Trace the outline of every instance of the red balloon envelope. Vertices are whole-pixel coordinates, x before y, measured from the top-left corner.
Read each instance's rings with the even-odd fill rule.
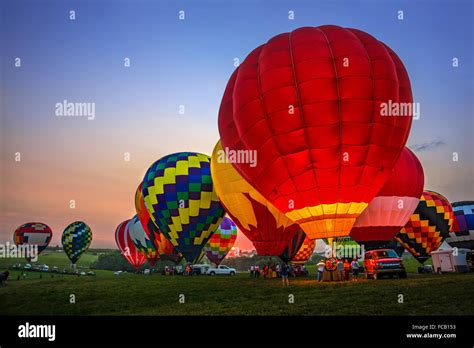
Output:
[[[140,252],[136,247],[131,238],[129,234],[129,228],[132,220],[127,220],[118,225],[115,234],[115,240],[118,247],[124,257],[135,269],[139,269],[142,264],[147,260],[146,256]]]
[[[403,117],[394,117],[400,103],[413,103],[408,75],[400,59],[390,48],[365,32],[333,26],[302,28],[276,36],[250,53],[231,77],[226,88],[219,111],[219,130],[223,147],[230,154],[238,157],[233,164],[242,176],[268,200],[300,226],[311,239],[348,235],[357,217],[380,190],[395,165],[408,137],[411,124],[411,110]],[[247,161],[256,153],[258,161]]]
[[[370,202],[368,206],[357,219],[351,231],[350,236],[353,240],[360,244],[364,244],[366,249],[385,247],[397,234],[410,218],[417,206],[423,191],[424,179],[424,175],[422,166],[415,154],[406,147],[402,153],[391,175],[375,198]]]

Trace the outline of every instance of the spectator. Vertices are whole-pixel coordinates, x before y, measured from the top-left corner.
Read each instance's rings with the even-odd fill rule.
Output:
[[[277,277],[280,277],[280,264],[277,264],[276,267],[276,271]]]
[[[250,275],[251,277],[255,277],[255,266],[253,265],[251,265],[250,270]]]
[[[352,275],[352,279],[353,281],[357,281],[359,272],[359,265],[356,258],[355,257],[351,263]]]
[[[318,262],[317,267],[317,278],[318,282],[321,282],[323,278],[323,274],[325,266],[325,264],[322,259]]]
[[[343,281],[344,279],[344,264],[342,260],[341,259],[337,259],[337,264],[336,264],[338,275],[338,280]]]
[[[267,265],[265,265],[263,271],[263,276],[265,280],[268,275],[269,270],[269,266]]]
[[[288,275],[289,269],[288,265],[284,264],[283,265],[280,272],[282,280],[283,285],[289,286]]]
[[[260,269],[258,265],[256,265],[255,268],[255,277],[258,278],[259,278],[260,274]]]
[[[5,286],[7,285],[7,281],[9,276],[9,271],[6,271],[1,274],[0,275],[0,286]]]
[[[344,278],[345,280],[349,280],[350,277],[351,265],[346,258],[344,261]]]

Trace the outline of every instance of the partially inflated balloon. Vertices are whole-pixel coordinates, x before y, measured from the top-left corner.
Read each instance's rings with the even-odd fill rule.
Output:
[[[155,247],[156,255],[154,258],[148,260],[152,265],[159,259],[172,261],[177,263],[181,260],[181,256],[175,251],[173,246],[169,240],[164,235],[153,222],[145,205],[142,193],[142,183],[140,183],[135,195],[135,204],[137,215],[147,236],[152,242]]]
[[[154,223],[158,226],[160,230],[173,245],[178,252],[182,253],[185,259],[192,263],[200,254],[202,249],[212,235],[217,229],[225,213],[214,190],[210,169],[210,157],[202,154],[189,152],[182,152],[163,157],[150,166],[143,180],[142,192],[146,206]]]
[[[127,220],[120,223],[116,229],[115,236],[115,240],[118,247],[124,257],[136,270],[140,268],[147,259],[146,255],[137,248],[135,243],[132,238],[130,230],[132,225],[134,224],[133,219]]]
[[[290,262],[298,252],[307,236],[306,235],[302,230],[298,230],[295,234],[293,238],[292,238],[282,254],[279,257],[286,263]]]
[[[294,264],[303,264],[307,262],[311,257],[313,254],[315,248],[316,242],[317,241],[309,239],[309,237],[306,237],[303,242],[300,248],[296,254],[292,259],[291,262]]]
[[[136,214],[130,221],[128,225],[128,230],[129,236],[138,251],[144,255],[148,259],[152,265],[159,259],[156,248],[154,244],[148,237],[140,221]]]
[[[14,242],[17,246],[24,245],[38,245],[38,254],[42,252],[49,244],[52,238],[52,231],[50,227],[43,223],[37,222],[30,222],[22,225],[15,230],[13,238]],[[30,261],[31,257],[26,260]]]
[[[444,239],[448,237],[453,225],[454,215],[451,205],[447,199],[438,193],[430,191],[424,191],[417,207],[410,219],[397,236],[396,239],[407,250],[421,263],[425,262],[430,256],[432,251],[436,251],[442,243]]]
[[[221,263],[233,246],[236,240],[237,236],[237,225],[230,219],[225,216],[219,227],[215,233],[211,237],[204,248],[204,252],[208,260],[218,265]]]
[[[417,206],[423,191],[424,179],[423,168],[414,153],[405,147],[398,161],[389,178],[377,195],[370,203],[357,219],[351,231],[350,236],[353,240],[360,244],[364,244],[366,250],[377,248],[384,248],[397,234],[410,218]]]
[[[85,223],[81,221],[76,221],[67,226],[64,231],[61,239],[63,248],[66,254],[74,265],[81,256],[89,247],[91,243],[92,239],[92,232],[90,227]]]
[[[233,156],[259,155],[256,162],[237,161],[233,164],[239,173],[269,201],[303,229],[311,239],[348,235],[356,219],[383,186],[405,145],[411,125],[411,108],[405,108],[407,116],[399,117],[400,103],[413,103],[408,75],[400,59],[390,48],[365,32],[329,25],[317,27],[306,27],[276,36],[250,53],[231,76],[223,96],[219,112],[219,129],[222,145]]]
[[[258,254],[262,256],[265,255],[274,256],[281,255],[295,234],[300,228],[269,202],[253,187],[240,175],[229,161],[219,141],[214,149],[211,161],[211,170],[216,192],[220,199],[226,211],[239,228],[254,245]]]
[[[461,248],[474,249],[474,201],[463,201],[461,202],[456,202],[452,203],[452,205],[455,217],[454,219],[453,230],[450,234],[450,237],[445,240],[453,247]]]

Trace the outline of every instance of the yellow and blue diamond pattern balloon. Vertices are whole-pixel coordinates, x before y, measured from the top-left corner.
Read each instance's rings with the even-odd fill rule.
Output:
[[[142,185],[142,192],[147,209],[153,221],[159,229],[188,262],[194,262],[199,256],[203,247],[219,226],[225,212],[214,189],[210,169],[210,157],[204,154],[189,152],[181,152],[164,157],[152,164],[146,173]]]
[[[66,254],[74,265],[81,256],[89,247],[91,243],[92,239],[92,232],[90,227],[85,223],[81,221],[76,221],[67,226],[62,235],[62,239],[61,239],[63,248]]]

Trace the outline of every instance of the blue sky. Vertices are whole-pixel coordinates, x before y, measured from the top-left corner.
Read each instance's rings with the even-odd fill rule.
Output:
[[[421,120],[414,121],[408,145],[434,144],[417,153],[425,169],[426,188],[444,193],[451,201],[474,198],[473,118],[473,1],[331,1],[115,1],[107,0],[59,1],[3,0],[1,4],[2,130],[2,215],[0,233],[8,234],[27,217],[51,214],[34,206],[34,201],[55,187],[60,198],[52,204],[57,212],[50,218],[60,225],[66,212],[62,208],[65,200],[97,186],[106,191],[104,198],[114,194],[126,201],[150,163],[167,153],[188,150],[210,153],[218,138],[217,115],[220,102],[227,80],[234,69],[234,58],[244,59],[249,52],[275,35],[301,27],[332,24],[364,30],[384,42],[397,52],[409,72],[415,101],[421,104]],[[95,121],[58,119],[54,114],[54,104],[63,100],[95,102],[97,115]],[[100,228],[108,229],[114,220],[118,223],[133,213],[133,204],[122,205],[108,223],[96,222]],[[21,169],[11,161],[16,150],[24,155]],[[124,151],[132,153],[132,163],[125,167],[121,158]],[[32,205],[25,208],[19,194],[27,192]],[[33,174],[44,179],[33,188],[29,183]],[[97,199],[82,195],[82,200],[94,207]],[[22,58],[22,68],[14,68],[14,57]],[[131,68],[123,68],[124,57],[131,58]],[[459,57],[459,68],[451,67],[452,57]],[[76,21],[68,20],[69,10],[76,11]],[[404,21],[397,20],[397,10],[404,10]],[[451,160],[452,152],[459,152],[459,163]],[[179,10],[185,10],[185,21],[178,20]],[[295,12],[295,20],[287,20],[290,9]],[[185,104],[185,115],[178,114],[178,107]],[[57,182],[57,177],[63,178],[64,184]]]

